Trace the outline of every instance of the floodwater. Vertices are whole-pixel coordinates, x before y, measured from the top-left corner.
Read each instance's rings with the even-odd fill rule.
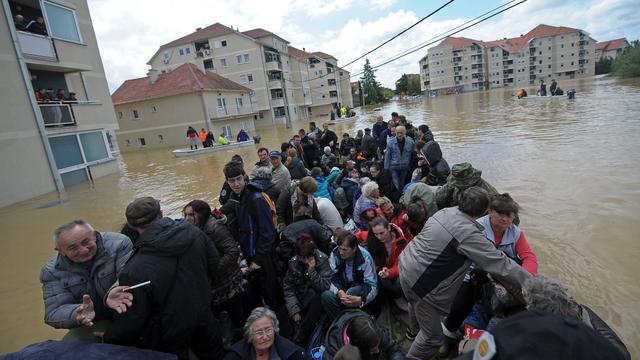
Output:
[[[590,306],[620,334],[635,358],[639,356],[640,310],[640,220],[640,79],[620,80],[609,78],[594,78],[560,83],[562,89],[577,88],[577,99],[517,100],[512,97],[513,90],[500,90],[389,103],[379,111],[367,110],[358,120],[333,125],[338,134],[346,130],[352,133],[373,123],[375,115],[381,114],[388,118],[392,110],[403,114],[416,125],[428,123],[441,145],[444,155],[450,164],[467,161],[483,171],[483,177],[502,192],[509,192],[522,206],[521,225],[539,259],[540,273],[560,279],[578,300]],[[51,194],[0,209],[0,226],[2,230],[0,272],[0,353],[17,350],[28,344],[50,338],[60,338],[65,331],[52,329],[43,323],[43,302],[38,278],[41,266],[54,253],[51,233],[57,225],[81,217],[103,231],[118,231],[124,220],[124,208],[135,197],[147,195],[160,199],[166,215],[178,216],[183,205],[191,199],[203,199],[214,203],[223,180],[222,165],[238,152],[250,163],[256,161],[255,146],[237,150],[177,159],[166,149],[124,153],[120,160],[120,173],[97,179],[93,185],[81,184],[67,189],[67,202],[56,204],[57,195]],[[276,127],[260,131],[265,147],[278,147],[295,130]],[[293,123],[293,129],[307,127],[305,123]]]

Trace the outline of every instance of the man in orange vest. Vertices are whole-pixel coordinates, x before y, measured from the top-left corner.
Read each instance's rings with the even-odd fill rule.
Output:
[[[199,136],[202,143],[203,147],[207,147],[206,141],[207,135],[207,133],[203,127],[199,133]]]

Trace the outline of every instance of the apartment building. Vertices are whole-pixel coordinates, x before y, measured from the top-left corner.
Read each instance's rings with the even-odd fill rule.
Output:
[[[448,37],[437,46],[429,49],[428,54],[419,63],[425,90],[446,93],[474,90],[481,90],[493,87],[513,86],[524,87],[542,80],[547,80],[591,76],[595,74],[595,40],[582,30],[565,27],[558,27],[541,24],[517,38],[507,38],[487,42],[479,40],[464,38]]]
[[[120,126],[117,132],[119,146],[122,151],[171,146],[187,145],[186,132],[190,125],[198,131],[202,129],[213,132],[216,139],[221,134],[234,141],[241,128],[250,134],[255,130],[254,117],[257,113],[252,107],[250,99],[252,90],[212,72],[200,70],[195,64],[185,63],[175,69],[162,73],[153,69],[150,76],[125,81],[112,95],[112,99]]]
[[[630,46],[629,42],[624,38],[617,39],[606,41],[596,43],[595,47],[596,55],[596,61],[602,60],[604,58],[615,59],[623,53],[626,48]]]
[[[321,84],[314,74],[319,66],[337,68],[337,60],[329,55],[329,59],[320,58],[317,54],[310,54],[303,50],[291,48],[288,41],[273,33],[260,28],[242,32],[218,23],[203,28],[199,28],[194,32],[161,46],[148,62],[152,69],[161,73],[169,71],[185,63],[195,64],[200,70],[213,72],[251,89],[251,106],[257,113],[254,120],[257,127],[309,119],[314,109],[314,92],[320,93]],[[329,101],[334,93],[327,91],[324,97]],[[335,93],[340,93],[340,85],[335,84]],[[336,97],[333,102],[342,102],[341,97]],[[328,79],[323,79],[329,89]],[[320,94],[316,100],[324,99]],[[317,65],[316,59],[322,64]],[[315,84],[319,89],[314,89]]]
[[[425,92],[429,90],[430,86],[429,66],[428,59],[428,54],[419,60],[420,75],[421,85],[421,91]]]
[[[331,110],[338,104],[352,107],[353,103],[350,87],[350,73],[345,70],[338,67],[337,64],[338,60],[332,55],[319,51],[310,54],[309,63],[309,71],[312,102],[310,109],[313,116],[319,117],[324,117],[330,115]]]
[[[63,192],[65,187],[118,171],[115,131],[118,127],[86,0],[3,0],[0,30],[0,83],[5,84],[0,91],[0,106],[3,110],[0,137],[0,166],[3,170],[1,175],[0,206],[4,206],[53,191]],[[16,15],[21,15],[23,22],[14,25]]]

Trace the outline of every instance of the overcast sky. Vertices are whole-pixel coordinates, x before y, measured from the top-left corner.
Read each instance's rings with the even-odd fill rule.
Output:
[[[196,27],[203,27],[218,22],[244,31],[259,27],[269,30],[290,41],[291,45],[311,51],[322,51],[333,55],[340,60],[338,65],[345,64],[365,53],[422,18],[446,2],[429,0],[401,1],[393,0],[157,0],[88,0],[94,27],[111,93],[125,80],[145,76],[148,69],[147,62],[161,45],[195,31]],[[598,41],[624,37],[631,41],[640,37],[640,24],[638,0],[530,0],[483,23],[455,35],[469,37],[485,41],[524,34],[540,23],[557,26],[565,26],[583,29]],[[426,41],[508,1],[456,0],[435,15],[375,52],[368,56],[372,64],[377,64],[414,46]],[[392,87],[402,73],[419,73],[418,60],[426,54],[426,48],[381,68],[375,74],[384,86]],[[362,70],[364,58],[346,68],[354,74]]]

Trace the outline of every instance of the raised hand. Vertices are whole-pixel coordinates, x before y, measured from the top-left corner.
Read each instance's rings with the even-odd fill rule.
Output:
[[[107,296],[106,303],[107,306],[119,314],[126,312],[128,307],[132,306],[133,298],[133,294],[125,290],[128,286],[117,286],[110,290]]]
[[[76,320],[84,326],[92,326],[95,315],[94,305],[89,295],[83,295],[82,303],[76,308],[75,312]]]

